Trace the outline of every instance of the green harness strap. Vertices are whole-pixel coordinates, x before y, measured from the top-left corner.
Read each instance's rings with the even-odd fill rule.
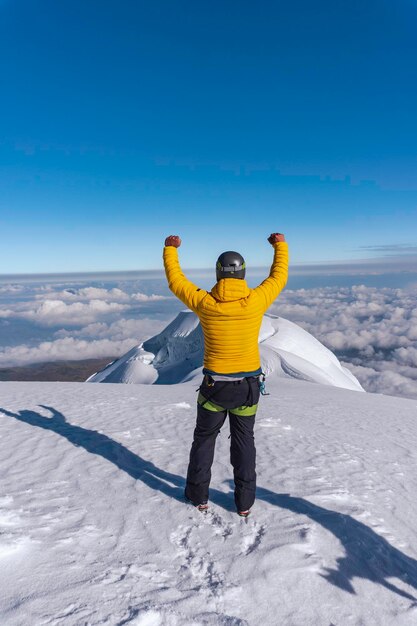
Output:
[[[257,410],[258,404],[254,404],[256,405],[247,406],[243,406],[231,409],[228,411],[231,413],[238,416],[247,416],[247,417],[255,415],[255,414]]]
[[[200,392],[197,400],[198,404],[210,411],[216,412],[220,412],[225,410],[224,408],[217,404],[211,401],[206,399]]]
[[[225,408],[211,401],[206,399],[200,392],[197,400],[198,404],[199,404],[208,410],[214,412],[218,412],[225,411]],[[229,412],[235,415],[240,416],[254,416],[257,410],[258,404],[249,406],[243,406],[231,409],[229,409]]]

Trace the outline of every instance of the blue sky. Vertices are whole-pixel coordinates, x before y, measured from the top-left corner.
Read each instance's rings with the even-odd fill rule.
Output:
[[[223,249],[239,249],[253,266],[269,263],[271,251],[265,237],[277,229],[287,235],[294,264],[384,257],[397,253],[415,255],[417,243],[417,5],[415,1],[275,1],[133,1],[1,0],[0,5],[0,46],[2,94],[0,101],[0,273],[144,269],[160,267],[162,241],[170,232],[183,236],[182,261],[186,267],[208,267]]]

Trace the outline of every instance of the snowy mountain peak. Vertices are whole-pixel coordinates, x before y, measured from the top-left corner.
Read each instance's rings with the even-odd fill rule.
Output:
[[[297,325],[283,318],[265,315],[260,333],[260,347],[262,367],[267,376],[274,373],[283,373],[290,377],[355,390],[364,391],[359,382],[350,371],[342,366],[336,356],[313,336]]]
[[[183,382],[201,376],[204,350],[204,339],[198,317],[192,311],[186,310],[179,313],[175,319],[159,334],[131,350],[123,356],[89,378],[87,382],[161,384],[173,384]],[[345,368],[339,362],[335,355],[310,334],[295,324],[282,318],[265,314],[259,336],[262,369],[268,377],[272,375],[294,378],[359,391],[364,391],[356,378]]]

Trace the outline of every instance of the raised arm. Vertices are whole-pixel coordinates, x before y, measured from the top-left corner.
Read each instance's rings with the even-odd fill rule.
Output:
[[[207,292],[199,288],[186,278],[181,269],[179,261],[177,248],[181,245],[181,240],[179,236],[172,235],[166,238],[163,254],[164,267],[170,290],[188,307],[196,313],[198,305],[205,296]]]
[[[283,234],[279,233],[272,233],[268,239],[269,243],[274,247],[274,257],[269,276],[257,287],[254,290],[262,300],[264,305],[264,310],[266,311],[285,286],[288,278],[288,245]]]

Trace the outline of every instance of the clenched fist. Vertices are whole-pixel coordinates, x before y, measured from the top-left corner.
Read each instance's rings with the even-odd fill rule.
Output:
[[[283,234],[279,233],[272,233],[268,238],[268,242],[272,245],[276,243],[277,242],[285,242],[285,237]]]
[[[175,235],[169,235],[165,240],[165,246],[172,246],[177,248],[180,247],[181,243],[181,240],[179,236]]]

